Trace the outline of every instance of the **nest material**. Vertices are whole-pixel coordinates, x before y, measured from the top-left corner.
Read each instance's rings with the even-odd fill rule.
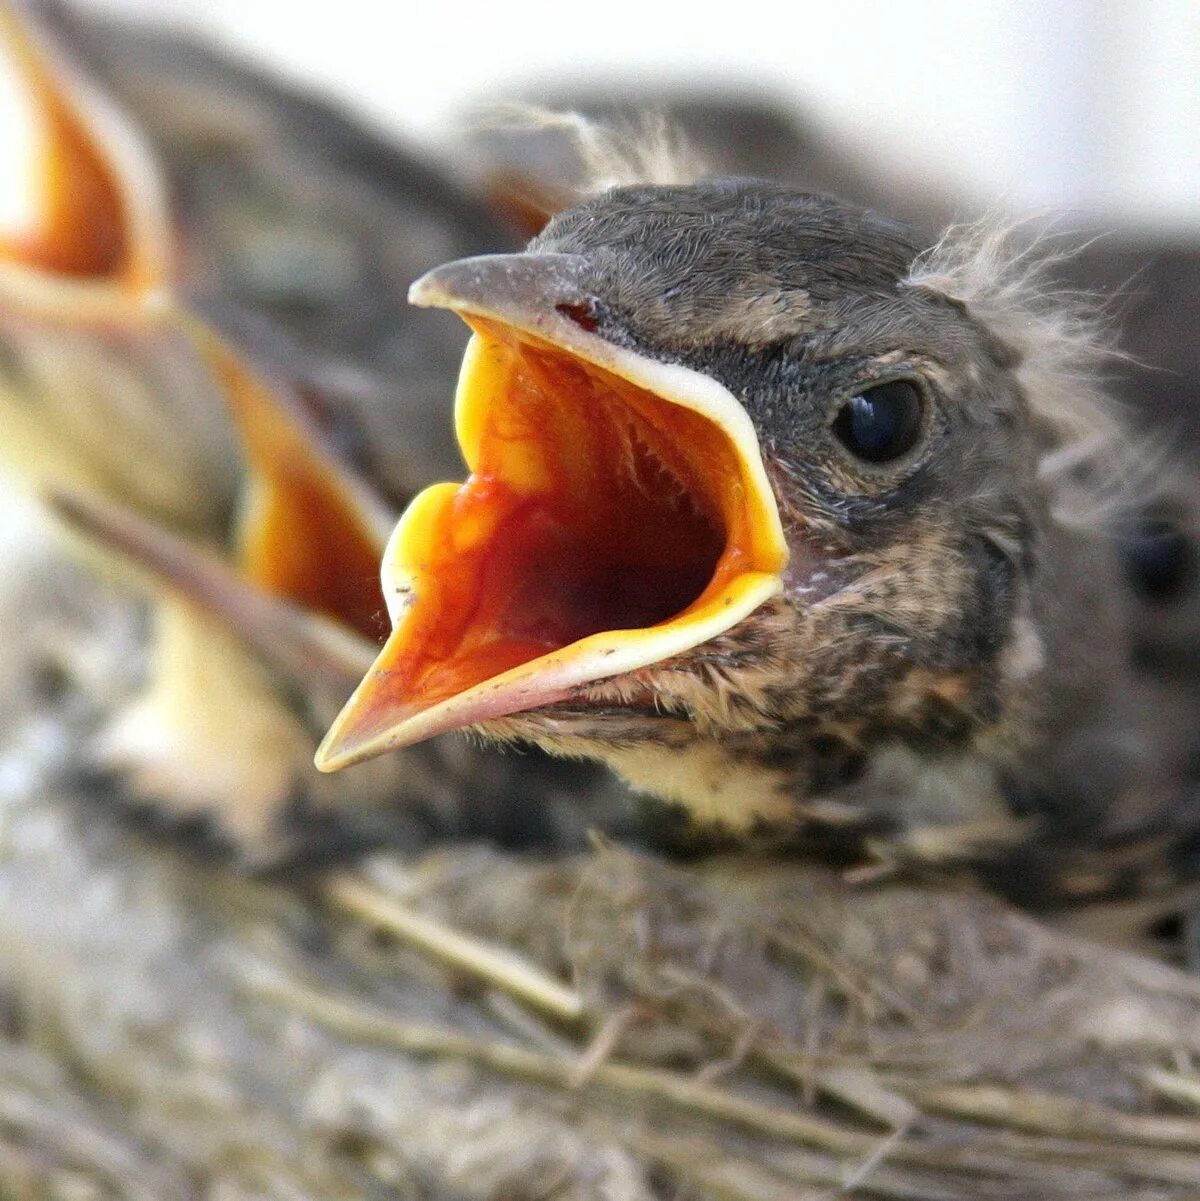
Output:
[[[66,773],[76,743],[115,695],[137,686],[144,631],[135,607],[35,547],[26,555],[4,546],[10,588],[0,598],[0,628],[22,631],[0,662],[0,1196],[22,1198],[428,1198],[436,1201],[675,1198],[1190,1198],[1200,1194],[1200,982],[1156,963],[1055,933],[983,896],[946,887],[857,886],[816,865],[735,858],[680,866],[601,842],[589,852],[526,858],[467,844],[379,856],[352,870],[261,881],[196,856],[182,836],[151,837]]]
[[[0,619],[25,631],[0,683],[0,1192],[6,1198],[369,1199],[392,1196],[452,1200],[748,1198],[1192,1198],[1200,1192],[1200,982],[1162,965],[1058,934],[980,894],[890,883],[859,887],[816,865],[733,858],[680,866],[603,842],[587,853],[518,857],[477,845],[377,856],[354,869],[266,882],[196,857],[179,837],[151,837],[61,773],[87,717],[87,676],[97,701],[111,691],[139,631],[127,608],[74,570],[6,547],[6,558],[27,584]],[[69,650],[74,686],[56,691],[50,665]]]
[[[59,565],[19,564],[8,546],[0,557],[24,591],[0,594],[0,627],[9,632],[0,666],[0,1196],[19,1198],[245,1201],[400,1197],[452,1201],[828,1198],[843,1195],[937,1201],[972,1198],[1179,1199],[1200,1195],[1200,984],[1166,967],[1057,934],[981,895],[931,887],[857,887],[814,865],[732,859],[680,866],[613,846],[536,859],[471,845],[380,856],[349,872],[260,881],[194,856],[183,837],[153,838],[109,809],[98,783],[84,787],[64,774],[71,746],[116,693],[138,686],[145,643],[136,608],[114,601]]]
[[[1192,1198],[1200,1187],[1200,1078],[1188,1066],[1200,1046],[1200,984],[1168,968],[1058,936],[982,897],[897,886],[858,891],[820,868],[733,860],[683,868],[611,847],[559,861],[521,861],[480,847],[448,849],[410,861],[391,855],[304,887],[232,876],[140,839],[63,797],[37,795],[8,807],[0,917],[7,1036],[0,1057],[0,1138],[8,1196],[578,1198],[882,1196],[901,1198]]]

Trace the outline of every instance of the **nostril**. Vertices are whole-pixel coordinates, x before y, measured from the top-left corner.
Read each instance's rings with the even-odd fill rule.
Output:
[[[563,302],[555,305],[556,311],[588,332],[595,332],[599,324],[598,318],[592,303],[586,302]]]

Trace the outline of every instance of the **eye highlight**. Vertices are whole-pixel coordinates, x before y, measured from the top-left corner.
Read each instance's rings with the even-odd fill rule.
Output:
[[[833,433],[848,451],[862,461],[873,464],[884,464],[901,458],[915,446],[921,434],[924,403],[917,385],[907,380],[894,380],[863,389],[839,410],[832,424]]]

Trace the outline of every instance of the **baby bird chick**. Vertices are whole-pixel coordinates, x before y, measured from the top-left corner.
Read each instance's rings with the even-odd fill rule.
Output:
[[[1099,354],[1087,319],[1048,290],[1040,266],[987,231],[963,231],[924,251],[901,225],[831,199],[768,183],[734,180],[685,185],[617,187],[559,214],[523,253],[457,261],[417,281],[413,302],[456,310],[475,331],[459,385],[455,421],[471,478],[423,492],[399,524],[385,557],[384,581],[394,627],[389,643],[327,737],[317,764],[331,770],[454,727],[602,761],[698,831],[927,860],[976,859],[1024,899],[1049,903],[1139,889],[1164,868],[1163,830],[1186,817],[1186,776],[1198,748],[1192,721],[1171,722],[1162,684],[1134,671],[1131,601],[1118,543],[1102,521],[1125,431],[1097,382]]]
[[[370,298],[390,293],[387,271],[413,272],[479,245],[487,214],[460,197],[452,179],[385,145],[313,102],[171,37],[114,29],[39,5],[35,12],[0,10],[14,80],[32,101],[34,165],[24,227],[0,233],[0,463],[63,517],[92,565],[149,596],[153,623],[142,664],[130,666],[97,705],[96,728],[74,738],[79,768],[143,811],[210,829],[258,863],[386,839],[419,840],[435,827],[513,830],[514,764],[464,745],[434,744],[354,778],[323,778],[311,766],[315,742],[374,655],[385,623],[377,570],[398,495],[406,500],[453,441],[440,431],[428,441],[421,397],[431,377],[448,386],[460,337],[452,316],[390,324]],[[363,261],[340,275],[341,292],[324,273],[303,298],[285,285],[252,287],[255,265],[286,265],[271,239],[296,255],[348,244]],[[363,431],[377,427],[386,397],[389,433],[362,452]],[[545,798],[564,771],[531,774],[529,789]],[[52,668],[86,658],[65,636]],[[325,386],[350,363],[356,383],[340,391]],[[404,367],[418,348],[429,355],[424,373]],[[414,384],[414,404],[395,403],[405,379]],[[141,676],[135,696],[124,679]]]

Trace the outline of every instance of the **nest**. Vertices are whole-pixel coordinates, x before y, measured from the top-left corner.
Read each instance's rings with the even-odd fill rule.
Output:
[[[948,1201],[971,1198],[1187,1198],[1200,1191],[1200,983],[1166,966],[1057,934],[983,896],[900,885],[857,887],[816,866],[731,859],[681,866],[600,842],[589,854],[526,859],[476,845],[373,858],[354,869],[296,880],[258,881],[139,834],[78,796],[11,788],[5,800],[0,858],[0,999],[0,1184],[14,1198],[413,1198],[477,1199],[824,1198],[844,1195]]]
[[[842,1195],[936,1201],[984,1198],[1191,1199],[1200,1189],[1200,981],[1157,962],[1066,936],[979,894],[945,885],[860,884],[816,865],[746,856],[677,864],[597,838],[587,851],[517,855],[476,843],[387,852],[352,866],[262,880],[200,855],[186,837],[149,834],[67,770],[90,707],[107,695],[140,632],[134,611],[81,572],[7,546],[6,558],[24,587],[7,589],[0,620],[24,631],[0,665],[0,1196],[25,1199],[369,1199],[394,1196],[450,1201],[830,1198]],[[76,686],[63,691],[51,651],[72,661]]]
[[[198,852],[184,830],[158,836],[116,811],[101,782],[73,776],[74,751],[115,691],[137,689],[146,635],[138,610],[85,580],[1,549],[0,625],[9,635],[0,666],[0,1197],[70,1201],[370,1201],[391,1196],[436,1201],[775,1201],[856,1196],[931,1201],[1001,1198],[1169,1201],[1200,1196],[1200,982],[1161,964],[1067,936],[954,884],[855,883],[819,865],[757,857],[674,863],[597,838],[587,850],[515,854],[477,843],[412,844],[339,868],[258,878]]]

